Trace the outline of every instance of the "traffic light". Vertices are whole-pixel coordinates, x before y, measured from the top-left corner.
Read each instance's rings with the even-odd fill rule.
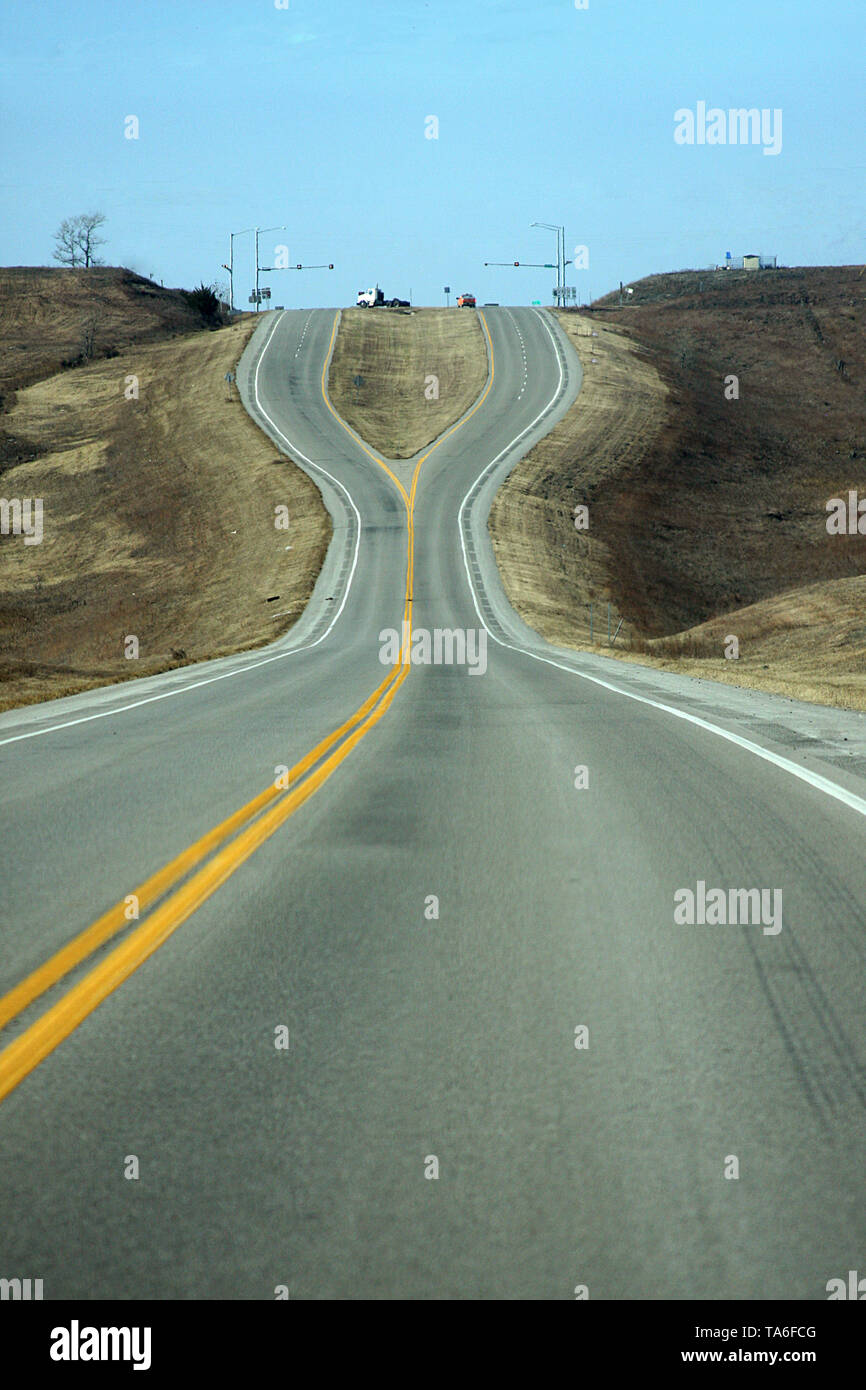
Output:
[[[329,270],[333,270],[334,269],[334,265],[332,263],[328,265]]]
[[[516,261],[513,263],[515,267],[519,267],[519,261]]]

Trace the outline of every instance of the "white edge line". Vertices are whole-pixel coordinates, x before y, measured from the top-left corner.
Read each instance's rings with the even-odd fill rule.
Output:
[[[458,510],[458,530],[466,575],[475,611],[486,632],[498,645],[559,669],[634,701],[646,705],[712,733],[770,763],[862,815],[866,815],[866,800],[820,774],[811,771],[737,734],[722,728],[700,717],[664,703],[623,689],[607,681],[515,644],[502,641],[487,625],[480,608],[468,561],[462,521],[463,510],[471,494],[482,480],[528,431],[534,428],[556,401],[562,384],[562,367],[557,344],[544,317],[539,315],[554,345],[559,367],[559,381],[552,397],[531,423],[523,430],[482,469],[468,490]]]
[[[256,407],[288,447],[291,454],[303,459],[313,470],[325,476],[345,494],[356,517],[358,528],[352,565],[343,598],[330,623],[321,636],[311,643],[275,654],[231,671],[194,681],[175,689],[148,696],[121,706],[13,736],[0,740],[0,746],[36,737],[95,720],[115,716],[153,702],[190,692],[206,685],[242,674],[315,647],[328,636],[341,614],[348,598],[358,559],[362,526],[360,514],[348,489],[335,477],[300,451],[276,425],[261,404],[258,394],[258,375],[261,364],[283,313],[274,322],[257,362],[253,386]]]

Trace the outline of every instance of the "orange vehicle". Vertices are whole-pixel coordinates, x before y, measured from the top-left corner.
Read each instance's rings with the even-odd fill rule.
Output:
[[[466,293],[459,296],[457,303],[458,307],[476,307],[476,297],[472,294]]]

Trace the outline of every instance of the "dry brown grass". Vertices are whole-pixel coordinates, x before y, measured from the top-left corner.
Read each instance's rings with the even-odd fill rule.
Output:
[[[0,408],[8,409],[14,401],[14,391],[81,361],[85,335],[89,332],[91,356],[95,359],[113,356],[135,343],[144,343],[205,329],[200,313],[191,308],[179,290],[163,288],[127,269],[112,267],[94,267],[89,270],[40,267],[1,267],[0,272],[0,341],[4,348],[0,364]]]
[[[866,313],[866,284],[855,267],[734,276],[660,276],[638,284],[634,307],[620,311],[608,297],[608,311],[559,316],[581,356],[586,381],[568,417],[515,470],[493,504],[491,531],[509,597],[528,622],[555,643],[588,647],[589,602],[595,603],[595,648],[606,653],[606,604],[611,602],[614,627],[624,619],[613,655],[691,674],[857,709],[866,708],[865,538],[828,536],[825,502],[863,484],[866,453]],[[571,508],[580,501],[590,505],[590,532],[574,532]],[[740,401],[725,401],[722,382],[729,373],[740,377]],[[731,634],[739,640],[740,660],[725,660],[725,639]]]
[[[259,645],[285,632],[304,609],[327,548],[331,525],[315,485],[256,428],[223,375],[235,365],[255,325],[247,322],[219,331],[136,348],[110,360],[60,374],[20,392],[8,426],[31,443],[38,456],[7,469],[2,478],[3,496],[44,498],[43,544],[25,547],[22,537],[0,536],[0,707],[47,698]],[[275,529],[275,505],[289,507],[290,532]],[[140,659],[125,659],[124,638],[131,633],[139,638]],[[127,376],[138,376],[139,400],[123,398]]]
[[[629,650],[618,655],[664,669],[782,694],[792,698],[859,710],[866,710],[866,580],[862,576],[796,588],[670,637],[648,641],[634,638],[628,642]],[[739,659],[726,659],[724,652],[731,636],[738,638]]]
[[[529,624],[552,642],[568,645],[590,636],[590,603],[596,606],[596,632],[602,604],[610,598],[610,576],[618,561],[599,524],[622,470],[638,466],[663,426],[667,390],[652,362],[638,355],[619,329],[595,325],[578,315],[568,315],[565,327],[581,358],[584,377],[578,401],[558,425],[517,465],[497,494],[490,512],[489,530],[509,599]],[[573,509],[580,504],[589,507],[590,529],[577,531]],[[615,622],[622,616],[614,606]]]
[[[388,459],[410,458],[439,436],[469,408],[484,387],[488,369],[485,341],[476,313],[444,309],[408,311],[352,308],[344,311],[329,373],[328,390],[334,407],[368,444]],[[430,377],[438,380],[438,399],[427,399],[433,388]]]
[[[684,273],[637,282],[631,307],[594,311],[593,321],[617,324],[650,355],[670,391],[664,428],[638,466],[623,471],[600,524],[619,561],[611,579],[614,599],[645,637],[668,636],[735,608],[746,607],[803,584],[852,577],[866,570],[866,540],[827,536],[826,499],[862,485],[866,443],[866,284],[857,267],[816,268],[757,272]],[[725,400],[724,380],[734,374],[739,380],[739,400]]]

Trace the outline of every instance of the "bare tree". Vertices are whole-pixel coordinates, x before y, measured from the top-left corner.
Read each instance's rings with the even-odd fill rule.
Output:
[[[85,267],[105,263],[95,256],[96,248],[105,244],[105,238],[98,236],[96,231],[107,222],[105,215],[100,213],[92,213],[81,216],[78,220],[80,225],[79,244],[83,254]]]
[[[55,236],[56,245],[52,257],[64,266],[75,267],[82,265],[82,257],[77,241],[75,223],[73,219],[66,218],[61,224]]]
[[[52,256],[63,265],[71,267],[82,266],[86,268],[104,263],[96,256],[96,249],[105,243],[105,239],[98,235],[98,229],[106,223],[106,215],[99,213],[90,213],[71,218],[64,219],[55,235],[56,246]]]

